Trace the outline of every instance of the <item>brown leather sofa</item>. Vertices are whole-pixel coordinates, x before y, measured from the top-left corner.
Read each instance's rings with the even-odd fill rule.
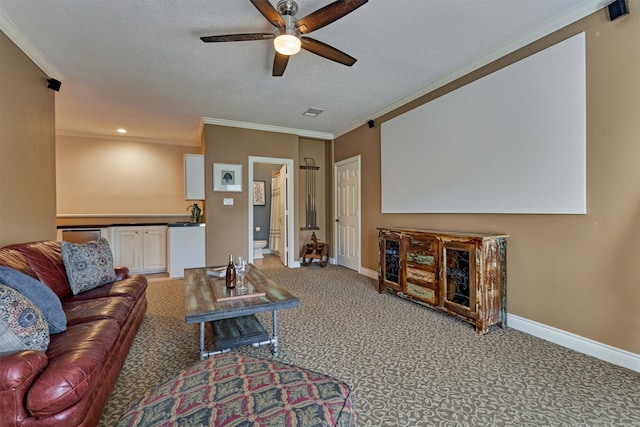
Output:
[[[147,279],[141,275],[129,275],[127,267],[116,267],[116,281],[74,296],[70,288],[62,259],[60,241],[42,241],[7,246],[0,249],[0,265],[7,266],[40,280],[59,296],[67,319],[67,331],[50,335],[50,343],[46,352],[28,350],[0,354],[0,426],[95,426],[98,422],[144,316],[147,305],[146,295]]]

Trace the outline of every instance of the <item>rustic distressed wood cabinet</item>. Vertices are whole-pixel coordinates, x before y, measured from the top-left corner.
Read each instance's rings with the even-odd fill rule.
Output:
[[[378,228],[379,240],[379,293],[388,291],[397,295],[450,314],[475,325],[477,333],[486,334],[490,326],[496,324],[506,328],[506,265],[507,235],[496,235],[480,233],[466,233],[394,228]]]

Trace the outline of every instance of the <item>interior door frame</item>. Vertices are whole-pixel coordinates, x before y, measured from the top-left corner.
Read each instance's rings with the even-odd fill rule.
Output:
[[[248,156],[248,181],[247,185],[248,191],[248,242],[249,262],[253,263],[253,180],[254,164],[258,163],[286,165],[288,169],[287,202],[287,211],[285,215],[287,219],[288,251],[288,268],[300,267],[300,263],[299,259],[295,259],[294,248],[296,247],[294,229],[295,231],[295,206],[294,201],[295,187],[294,183],[295,177],[293,172],[294,168],[294,159],[277,158],[253,156]]]
[[[334,163],[333,168],[333,207],[334,211],[333,216],[334,221],[333,232],[333,240],[335,248],[335,263],[339,266],[338,259],[338,225],[337,227],[339,195],[337,190],[338,184],[338,168],[344,165],[352,162],[356,162],[358,175],[357,184],[358,193],[357,202],[357,211],[358,209],[357,224],[358,229],[357,232],[357,272],[360,273],[362,269],[361,247],[362,241],[362,231],[361,222],[362,218],[361,205],[362,188],[361,190],[361,155],[357,155]]]

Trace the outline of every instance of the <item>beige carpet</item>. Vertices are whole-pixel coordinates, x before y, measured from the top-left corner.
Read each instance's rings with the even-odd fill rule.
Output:
[[[640,426],[640,374],[589,357],[514,330],[492,327],[488,336],[478,336],[472,325],[387,294],[379,295],[374,281],[347,269],[331,265],[325,268],[315,265],[296,269],[264,270],[267,274],[301,299],[301,308],[279,311],[280,353],[279,360],[328,374],[347,382],[354,392],[358,426]],[[198,326],[184,324],[184,304],[182,284],[179,280],[160,280],[149,283],[149,309],[99,425],[110,426],[124,410],[148,390],[197,361]],[[245,347],[237,351],[261,357],[272,357],[268,348]],[[270,330],[271,315],[259,316]]]

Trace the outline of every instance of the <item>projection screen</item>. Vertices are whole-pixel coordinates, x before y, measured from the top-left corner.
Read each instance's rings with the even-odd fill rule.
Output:
[[[586,97],[585,34],[581,33],[383,123],[381,127],[381,159],[382,213],[510,213],[533,214],[586,214]]]

